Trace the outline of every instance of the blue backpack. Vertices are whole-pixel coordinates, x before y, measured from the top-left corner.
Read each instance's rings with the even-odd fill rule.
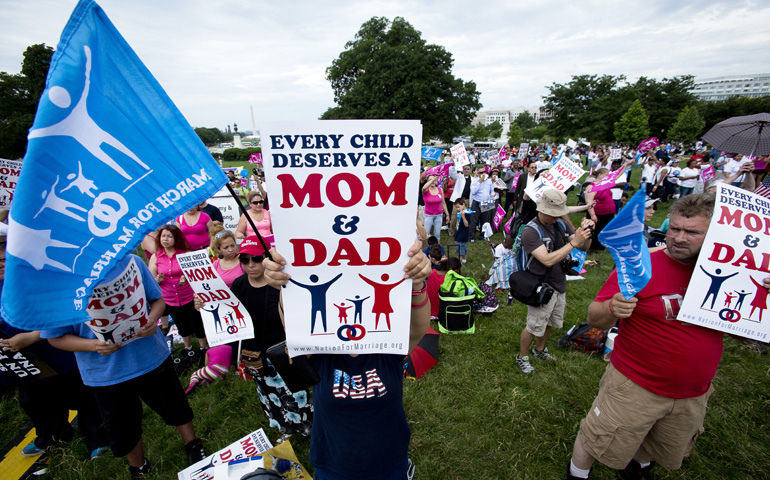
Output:
[[[536,231],[546,247],[549,253],[553,250],[552,239],[546,235],[540,224],[534,219],[519,229],[512,249],[514,262],[514,272],[527,270],[533,258],[523,248],[521,244],[521,239],[524,229],[528,227],[532,228]],[[568,238],[566,226],[562,219],[557,219],[556,225],[558,230],[565,240]]]

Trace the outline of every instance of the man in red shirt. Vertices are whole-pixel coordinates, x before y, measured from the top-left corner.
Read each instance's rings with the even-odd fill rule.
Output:
[[[617,272],[613,271],[588,310],[588,321],[595,328],[608,329],[621,319],[619,334],[615,341],[610,364],[600,382],[599,392],[581,426],[574,444],[572,459],[567,465],[567,479],[587,478],[595,460],[618,470],[618,479],[650,479],[653,460],[668,469],[680,469],[683,457],[689,453],[702,426],[708,400],[714,388],[711,383],[722,355],[722,332],[678,321],[676,319],[710,223],[715,201],[713,194],[688,195],[672,205],[665,249],[651,254],[652,277],[645,288],[628,301],[619,291]],[[764,287],[770,289],[770,276],[764,280]]]

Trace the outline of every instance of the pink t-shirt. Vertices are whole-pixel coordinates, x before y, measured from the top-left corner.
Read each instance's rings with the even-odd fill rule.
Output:
[[[253,217],[251,209],[247,211],[247,212],[252,220],[255,224],[261,236],[265,237],[272,235],[271,228],[271,221],[269,211],[263,209],[264,217],[262,221],[258,221]],[[246,237],[251,236],[255,234],[249,222],[247,220],[246,225]]]
[[[611,360],[616,369],[635,383],[656,394],[674,399],[698,397],[706,393],[716,372],[723,350],[723,333],[718,331],[676,320],[684,296],[694,269],[693,265],[684,265],[672,259],[663,250],[651,253],[652,277],[647,286],[636,295],[638,302],[630,318],[621,320],[618,336],[615,340]],[[594,301],[601,302],[606,301],[619,291],[617,270],[613,270]]]
[[[597,203],[594,208],[595,215],[601,215],[612,214],[616,213],[616,208],[610,190],[603,190],[596,193],[594,198]]]
[[[213,263],[214,269],[224,281],[228,288],[231,286],[234,280],[244,274],[245,272],[242,265],[239,262],[235,267],[228,270],[224,270],[220,265],[220,260],[218,257]]]
[[[163,280],[159,283],[164,301],[167,305],[174,306],[181,306],[193,301],[193,297],[194,293],[192,287],[186,282],[180,286],[178,284],[182,276],[182,271],[179,265],[176,257],[176,253],[186,253],[184,252],[176,252],[170,259],[166,254],[165,249],[161,248],[156,254],[156,261],[158,272],[164,275]]]
[[[444,198],[441,189],[438,189],[438,193],[434,195],[430,193],[430,188],[423,193],[423,195],[425,206],[425,215],[441,215],[443,211]]]
[[[201,211],[198,221],[193,225],[188,225],[185,220],[184,215],[178,216],[177,221],[180,225],[180,229],[188,242],[190,244],[191,250],[197,250],[205,248],[209,246],[210,240],[207,225],[211,218],[205,213]]]

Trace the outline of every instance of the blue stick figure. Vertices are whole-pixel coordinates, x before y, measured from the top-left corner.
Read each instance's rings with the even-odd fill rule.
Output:
[[[342,276],[342,272],[333,279],[323,284],[313,285],[308,285],[302,284],[290,278],[291,282],[300,287],[307,289],[311,295],[311,334],[314,333],[314,327],[317,315],[317,313],[320,313],[324,331],[325,333],[327,330],[326,315],[326,294],[330,286]],[[319,281],[318,275],[312,274],[309,278],[310,282],[314,284]]]
[[[362,299],[361,300],[360,295],[356,295],[354,299],[345,299],[354,304],[355,308],[354,313],[354,317],[353,324],[357,323],[362,324],[362,320],[363,302],[371,297],[368,296]]]
[[[726,280],[738,274],[738,271],[730,275],[720,276],[722,272],[718,267],[713,275],[700,266],[702,271],[711,278],[711,286],[710,286],[706,296],[703,301],[701,308],[705,305],[709,298],[712,297],[711,302],[711,308],[713,311],[715,302],[722,285]]]

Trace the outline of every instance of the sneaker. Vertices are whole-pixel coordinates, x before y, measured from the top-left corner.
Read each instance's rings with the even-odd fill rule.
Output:
[[[200,438],[196,438],[184,446],[190,465],[194,464],[204,459],[206,455]]]
[[[532,355],[542,360],[549,361],[555,361],[558,359],[552,355],[551,355],[546,347],[541,351],[536,350],[533,346],[531,351]]]
[[[413,462],[412,462],[411,458],[408,458],[407,475],[407,480],[412,480],[414,479],[415,471],[415,467]]]
[[[531,373],[535,371],[534,367],[532,367],[529,360],[529,356],[519,357],[517,354],[516,361],[519,367],[523,373],[527,374]]]
[[[138,467],[130,466],[130,464],[128,468],[131,476],[130,479],[133,480],[143,480],[150,470],[150,466],[149,462],[145,459],[145,463],[142,467]]]
[[[106,452],[110,450],[110,446],[102,446],[104,447],[99,447],[93,450],[90,455],[90,460],[94,460],[103,456]]]
[[[625,469],[617,471],[617,478],[620,480],[653,480],[656,478],[652,475],[651,470],[654,466],[656,462],[652,462],[649,466],[643,468],[638,462],[632,459]]]
[[[33,457],[38,456],[45,452],[45,449],[40,448],[35,445],[34,440],[26,446],[21,450],[21,455],[28,457]]]

